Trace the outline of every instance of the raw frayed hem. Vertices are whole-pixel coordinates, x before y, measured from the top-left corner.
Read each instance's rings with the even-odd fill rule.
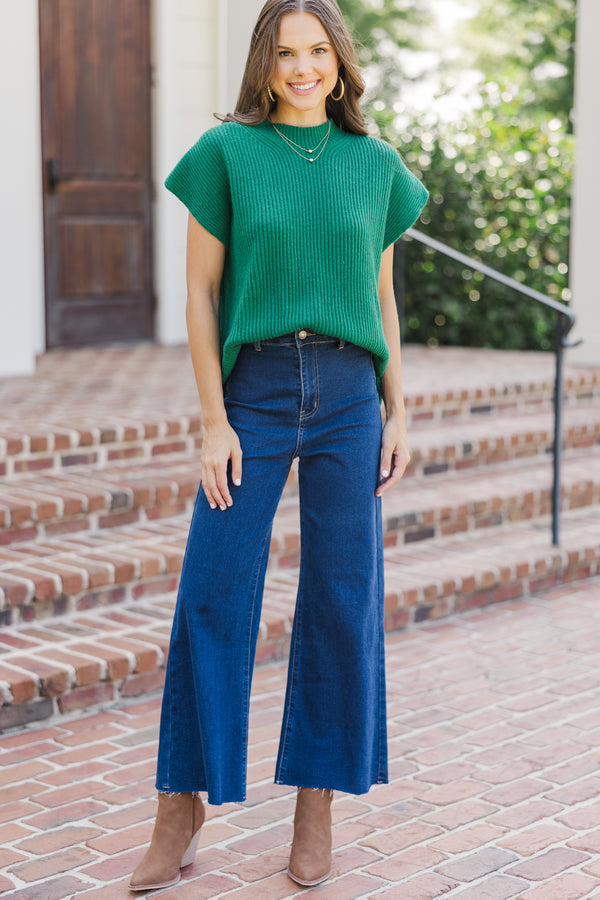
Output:
[[[334,795],[334,790],[332,789],[314,787],[312,788],[305,788],[316,792],[320,791],[323,797],[327,793],[332,799]],[[297,786],[297,794],[304,788],[302,786]]]
[[[171,792],[163,790],[159,790],[158,793],[159,795],[163,795],[171,798],[179,796],[183,796],[185,794],[190,794],[194,797],[201,798],[201,791],[181,792]]]

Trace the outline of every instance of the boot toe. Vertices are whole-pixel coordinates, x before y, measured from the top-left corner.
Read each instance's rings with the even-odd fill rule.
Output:
[[[147,865],[145,858],[136,869],[132,875],[128,888],[132,891],[152,890],[171,886],[177,883],[181,878],[179,867],[175,868],[172,866],[157,866]]]
[[[332,870],[332,866],[323,874],[315,876],[309,872],[304,873],[304,878],[294,873],[288,865],[287,871],[287,875],[296,883],[302,886],[312,886],[317,885],[325,881],[330,877]]]

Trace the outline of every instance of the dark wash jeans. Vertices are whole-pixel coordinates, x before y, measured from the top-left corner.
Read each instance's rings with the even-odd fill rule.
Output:
[[[288,677],[275,779],[276,783],[364,794],[373,783],[387,783],[387,752],[383,624],[383,575],[381,505],[374,493],[378,481],[381,417],[371,353],[354,345],[303,331],[253,345],[245,345],[224,390],[229,421],[239,436],[244,456],[242,486],[232,488],[233,508],[211,510],[202,490],[198,495],[187,544],[171,638],[162,711],[156,787],[163,792],[207,791],[210,804],[245,800],[249,696],[273,518],[293,459],[298,456],[301,521],[301,564],[288,670]]]

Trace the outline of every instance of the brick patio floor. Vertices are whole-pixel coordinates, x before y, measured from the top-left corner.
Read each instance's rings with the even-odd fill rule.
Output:
[[[310,890],[311,896],[341,900],[377,897],[419,900],[444,896],[466,900],[559,900],[600,897],[600,723],[598,645],[600,630],[600,580],[596,579],[533,598],[479,610],[387,636],[391,783],[360,797],[338,795],[334,801],[335,872],[326,884]],[[0,891],[13,900],[118,900],[130,896],[126,882],[150,836],[155,805],[153,779],[160,697],[152,695],[87,715],[76,714],[0,738]],[[248,801],[244,804],[211,807],[195,863],[184,870],[182,883],[158,895],[179,900],[225,897],[235,900],[272,900],[303,895],[285,875],[295,792],[272,783],[284,687],[285,662],[258,667],[253,691]]]

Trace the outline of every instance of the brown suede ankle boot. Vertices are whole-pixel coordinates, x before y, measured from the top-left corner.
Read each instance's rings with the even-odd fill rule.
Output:
[[[191,793],[184,793],[171,795],[160,793],[158,797],[158,810],[150,847],[132,875],[129,886],[132,891],[152,890],[169,886],[179,882],[181,868],[193,862],[205,813],[203,804],[200,798]]]
[[[314,790],[310,788],[301,788],[298,793],[294,821],[294,835],[287,873],[292,880],[303,886],[313,886],[327,879],[331,873],[332,868],[331,853],[332,845],[331,822],[331,810],[332,792],[328,790]]]

